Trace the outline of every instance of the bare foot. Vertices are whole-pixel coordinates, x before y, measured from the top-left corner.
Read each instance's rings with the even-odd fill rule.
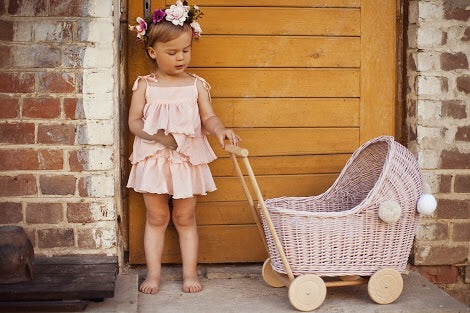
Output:
[[[187,293],[194,293],[199,292],[202,290],[202,286],[198,279],[197,275],[196,277],[189,277],[184,279],[183,282],[183,291]]]
[[[147,294],[155,294],[159,291],[160,279],[161,278],[147,276],[144,282],[140,285],[139,290],[141,292]]]

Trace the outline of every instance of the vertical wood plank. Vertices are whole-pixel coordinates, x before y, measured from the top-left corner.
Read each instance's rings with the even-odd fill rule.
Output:
[[[361,3],[361,98],[360,121],[360,142],[361,144],[370,139],[382,135],[390,135],[395,136],[395,110],[397,86],[396,81],[396,62],[397,58],[396,43],[396,1],[363,0]]]

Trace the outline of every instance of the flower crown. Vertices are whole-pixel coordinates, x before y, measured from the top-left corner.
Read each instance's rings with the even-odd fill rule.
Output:
[[[148,30],[149,24],[156,24],[164,20],[171,22],[172,24],[182,26],[186,23],[190,25],[192,29],[194,38],[199,38],[202,32],[201,26],[196,20],[202,16],[203,14],[197,5],[189,6],[187,1],[183,1],[177,0],[175,5],[171,5],[169,9],[164,10],[160,9],[154,10],[152,17],[145,18],[137,17],[137,25],[129,25],[129,30],[137,32],[137,38],[147,43],[148,38]]]

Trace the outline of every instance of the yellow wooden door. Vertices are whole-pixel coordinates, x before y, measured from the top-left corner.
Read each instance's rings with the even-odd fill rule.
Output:
[[[396,0],[198,0],[198,4],[204,13],[201,23],[204,33],[200,40],[193,43],[193,55],[191,71],[205,78],[212,86],[213,107],[226,126],[234,128],[243,140],[242,145],[250,150],[252,164],[265,198],[281,196],[301,196],[318,194],[326,190],[334,181],[352,153],[364,141],[382,134],[394,135],[394,122],[396,83]],[[210,166],[219,190],[198,199],[197,211],[200,239],[200,262],[250,262],[263,261],[267,255],[260,239],[236,174],[226,153],[210,138],[211,143],[219,158]],[[130,263],[144,263],[143,238],[145,210],[141,196],[131,191],[129,202]],[[151,71],[140,44],[135,44],[135,36],[129,33],[128,94],[135,77]],[[164,262],[180,262],[176,231],[170,226],[166,236]],[[129,0],[129,22],[143,15],[143,1]],[[173,0],[152,1],[151,9],[172,5]]]

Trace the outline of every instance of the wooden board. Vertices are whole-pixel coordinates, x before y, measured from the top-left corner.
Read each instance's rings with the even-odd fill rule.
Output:
[[[294,0],[271,0],[268,2],[265,0],[200,0],[196,2],[202,7],[211,6],[269,6],[274,7],[278,6],[285,7],[356,7],[356,8],[360,7],[360,0]],[[174,3],[171,1],[166,1],[166,5],[170,5]]]
[[[34,279],[28,282],[13,284],[0,284],[0,298],[3,301],[35,301],[56,300],[60,299],[65,300],[82,300],[91,299],[110,298],[114,296],[114,288],[115,278],[118,272],[117,258],[113,257],[75,256],[70,256],[66,257],[53,257],[49,258],[41,257],[36,257],[34,263]]]
[[[303,67],[360,67],[360,37],[305,37],[283,36],[229,36],[215,35],[203,37],[193,43],[194,51],[191,62],[192,67]],[[211,55],[210,60],[206,55]]]

